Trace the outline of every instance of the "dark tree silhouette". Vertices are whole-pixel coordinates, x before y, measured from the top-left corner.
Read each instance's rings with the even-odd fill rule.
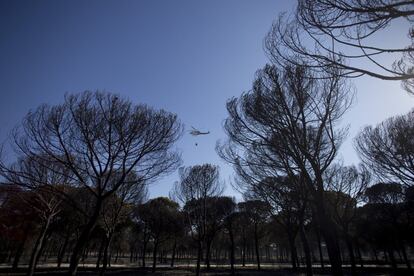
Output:
[[[230,263],[231,275],[235,275],[235,235],[236,235],[235,231],[237,220],[239,214],[236,209],[236,204],[233,198],[227,197],[221,197],[217,204],[221,207],[218,207],[222,210],[223,218],[223,224],[224,228],[228,235],[230,243]]]
[[[392,117],[386,120],[375,127],[368,126],[361,131],[355,140],[355,147],[361,159],[372,172],[377,177],[385,181],[398,181],[408,186],[412,186],[414,182],[414,140],[411,138],[414,137],[414,111],[411,111],[405,115]]]
[[[365,75],[385,80],[402,80],[404,88],[412,94],[413,88],[414,73],[413,69],[414,61],[413,28],[414,5],[412,1],[398,0],[373,1],[355,0],[319,0],[313,1],[299,0],[295,14],[291,16],[280,15],[268,35],[265,42],[267,51],[273,62],[283,67],[295,65],[306,66],[318,74],[332,67],[337,68],[341,76],[353,78]],[[408,29],[405,34],[401,29],[401,39],[408,34],[409,39],[407,47],[388,47],[381,36],[386,32],[388,27],[398,20],[404,20]],[[395,61],[391,64],[386,63],[391,59]]]
[[[221,195],[224,188],[223,182],[219,178],[219,168],[210,164],[205,164],[185,168],[181,168],[179,172],[181,180],[175,183],[172,193],[172,197],[184,204],[184,212],[186,215],[188,223],[190,226],[192,236],[197,243],[198,252],[197,255],[197,261],[196,274],[199,275],[200,271],[200,265],[203,249],[203,245],[206,236],[208,203],[209,198]]]
[[[134,174],[130,174],[125,180],[125,184],[115,193],[106,199],[102,207],[101,216],[101,223],[105,233],[104,236],[104,249],[102,270],[100,274],[103,275],[107,267],[108,261],[108,250],[111,244],[113,238],[119,226],[127,221],[133,211],[132,204],[138,204],[143,202],[147,196],[147,186],[142,182]],[[118,181],[115,173],[113,181]],[[99,259],[96,265],[99,266]]]
[[[247,218],[250,223],[253,227],[254,242],[256,258],[257,266],[258,270],[260,270],[260,255],[259,251],[260,245],[259,246],[260,239],[263,235],[263,227],[269,217],[271,213],[270,206],[267,202],[259,200],[246,200],[248,201],[238,203],[237,207],[238,207],[240,214],[244,214]]]
[[[272,208],[269,210],[273,215],[273,220],[279,224],[284,230],[288,239],[290,250],[292,267],[295,271],[298,266],[298,260],[297,251],[295,243],[296,237],[299,231],[302,231],[302,227],[304,224],[307,200],[306,193],[301,190],[302,186],[297,177],[290,178],[288,177],[269,177],[256,184],[248,193],[248,197],[259,198],[266,202]],[[311,274],[311,267],[308,265],[308,274]],[[307,245],[306,240],[303,245]]]
[[[355,166],[346,167],[336,164],[327,171],[325,181],[327,188],[326,196],[325,196],[330,213],[338,228],[342,237],[346,244],[348,251],[351,264],[351,269],[352,275],[356,275],[356,263],[354,251],[354,244],[356,239],[357,239],[355,231],[355,221],[357,218],[357,205],[362,203],[365,191],[370,181],[370,175],[363,165],[359,171]]]
[[[211,249],[212,243],[218,232],[224,228],[225,220],[229,214],[227,209],[230,208],[234,212],[234,208],[232,199],[228,197],[218,196],[213,196],[206,199],[206,206],[205,229],[205,237],[204,241],[205,245],[205,261],[207,269],[210,269]]]
[[[85,92],[80,94],[66,95],[64,103],[56,106],[42,105],[35,110],[27,114],[21,126],[15,129],[13,143],[19,157],[32,159],[38,156],[58,163],[70,170],[71,183],[76,186],[84,187],[94,198],[93,210],[73,250],[69,269],[70,275],[75,275],[81,255],[98,220],[104,201],[123,186],[128,175],[135,173],[140,181],[150,181],[176,168],[180,161],[180,156],[170,149],[182,132],[182,127],[176,116],[163,110],[157,111],[145,105],[135,105],[129,101],[113,94],[98,92]],[[2,162],[3,171],[11,170]],[[113,174],[117,174],[117,181],[113,181]]]
[[[236,171],[241,178],[243,185],[251,186],[270,176],[300,176],[312,200],[327,246],[332,267],[332,273],[336,275],[342,275],[341,262],[339,247],[332,219],[326,211],[326,203],[324,199],[324,184],[323,175],[335,158],[339,147],[346,134],[346,128],[338,128],[337,123],[350,105],[350,94],[348,89],[339,74],[326,74],[324,78],[312,78],[312,72],[303,67],[289,67],[280,73],[274,66],[267,66],[258,72],[252,91],[244,94],[238,98],[234,98],[228,101],[227,106],[229,116],[224,125],[225,130],[229,138],[228,144],[218,145],[218,152],[224,159],[233,164]]]
[[[405,240],[404,229],[408,228],[407,221],[407,215],[404,211],[405,206],[404,201],[405,197],[402,185],[397,183],[378,183],[366,189],[365,196],[368,203],[362,207],[361,218],[362,225],[365,226],[369,236],[370,234],[369,240],[377,246],[382,247],[388,254],[392,267],[396,273],[397,267],[397,261],[395,257],[395,252],[402,252],[403,257],[406,264],[410,270],[411,266],[405,246]]]
[[[154,274],[156,267],[156,263],[158,250],[160,245],[168,240],[172,238],[172,234],[176,233],[181,226],[181,214],[178,209],[179,209],[179,205],[175,202],[167,198],[163,197],[159,197],[151,200],[146,203],[139,206],[138,211],[140,219],[145,223],[153,240],[153,258],[152,271]]]

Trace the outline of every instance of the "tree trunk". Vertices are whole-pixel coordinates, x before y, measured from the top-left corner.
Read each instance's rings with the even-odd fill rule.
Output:
[[[379,263],[379,261],[377,251],[375,248],[376,247],[371,248],[373,249],[374,257],[377,264]]]
[[[119,254],[120,253],[118,249],[116,252],[116,253],[114,262],[117,263],[118,262]]]
[[[354,251],[353,247],[352,242],[349,236],[347,236],[346,239],[346,244],[348,249],[351,265],[351,273],[352,275],[356,275],[356,264],[355,260]]]
[[[244,231],[243,232],[243,238],[242,253],[242,266],[245,267],[246,257],[246,239]]]
[[[311,254],[308,242],[304,228],[304,227],[302,224],[300,227],[300,235],[305,255],[306,265],[306,272],[307,276],[312,276],[313,274],[312,269],[312,265]]]
[[[328,228],[323,230],[323,233],[324,237],[327,247],[329,258],[331,265],[331,271],[332,275],[337,276],[341,276],[343,275],[342,268],[342,262],[340,254],[340,250],[338,242],[336,235],[332,229],[327,229],[330,227],[328,226],[324,226]]]
[[[235,261],[235,252],[234,237],[231,225],[230,225],[229,229],[230,247],[230,259],[231,271],[231,275],[235,275],[235,271],[234,267]]]
[[[388,248],[388,251],[389,257],[391,261],[391,266],[394,271],[398,270],[397,269],[397,264],[395,258],[394,253],[392,248]]]
[[[319,257],[322,270],[323,268],[324,270],[324,265],[323,254],[322,249],[320,236],[320,232],[319,227],[317,230],[316,228],[317,244],[318,242]]]
[[[200,274],[200,266],[202,251],[202,246],[201,237],[199,237],[198,242],[197,259],[196,271],[196,275],[199,276]]]
[[[331,266],[331,274],[335,276],[342,276],[343,274],[342,267],[342,263],[339,244],[336,231],[335,229],[335,225],[332,220],[326,212],[323,196],[320,196],[316,201],[316,208],[317,208],[316,212],[321,231],[325,241],[327,248],[330,262]]]
[[[76,243],[71,256],[69,270],[69,275],[74,276],[76,275],[77,270],[79,262],[81,255],[85,248],[87,243],[88,243],[90,236],[93,230],[94,229],[100,213],[102,204],[102,199],[98,198],[96,204],[94,211],[88,222],[82,232],[77,242]]]
[[[358,256],[358,258],[360,262],[360,267],[363,268],[364,266],[362,256],[360,249],[360,247],[357,241],[356,245],[356,249]]]
[[[254,226],[254,235],[255,245],[255,249],[257,265],[257,269],[259,270],[261,269],[260,264],[260,258],[259,245],[258,232],[257,227],[257,223],[255,223]]]
[[[48,231],[41,246],[40,247],[39,252],[35,260],[35,262],[34,267],[36,268],[40,258],[43,254],[45,250],[46,246],[48,243],[49,239],[51,235],[51,232]],[[46,254],[44,254],[44,262],[48,261],[47,260],[48,255]]]
[[[18,267],[19,262],[24,250],[24,247],[27,240],[30,227],[26,227],[24,232],[24,236],[23,240],[19,243],[18,247],[14,256],[12,267],[13,270],[17,269]]]
[[[152,273],[155,273],[156,268],[157,256],[158,242],[158,238],[155,238],[154,243],[153,256]]]
[[[41,229],[41,231],[36,241],[33,249],[31,255],[29,263],[28,271],[27,276],[32,276],[34,273],[36,265],[39,255],[41,248],[43,248],[43,245],[45,238],[47,232],[50,224],[50,219],[49,217]]]
[[[297,254],[295,244],[295,237],[294,237],[292,232],[290,231],[288,231],[288,239],[290,248],[291,258],[292,269],[295,270],[297,269]]]
[[[208,238],[206,242],[206,253],[205,262],[207,269],[210,269],[210,263],[211,253],[211,249],[212,239],[210,239]]]
[[[106,243],[106,236],[104,236],[101,241],[100,247],[99,250],[96,264],[96,268],[99,269],[102,258],[103,253]]]
[[[143,246],[142,259],[142,267],[145,268],[146,266],[145,257],[146,259],[146,252],[148,239],[147,238],[146,228],[144,228]]]
[[[65,237],[64,243],[60,250],[58,254],[57,261],[57,267],[60,268],[66,251],[67,246],[69,242],[70,234],[68,233]]]
[[[103,258],[102,263],[102,269],[100,270],[100,274],[101,276],[104,275],[108,265],[108,254],[110,245],[112,240],[113,234],[114,233],[109,233],[108,236],[105,237],[105,242]]]
[[[174,242],[172,255],[170,267],[174,267],[174,264],[176,252],[176,239],[174,239]]]
[[[410,261],[407,255],[407,253],[404,245],[402,242],[400,243],[401,251],[403,255],[404,262],[405,262],[408,269],[410,270],[412,269]]]

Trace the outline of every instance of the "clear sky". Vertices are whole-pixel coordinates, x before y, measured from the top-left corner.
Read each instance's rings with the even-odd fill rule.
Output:
[[[0,140],[4,141],[11,130],[31,108],[35,108],[42,103],[56,104],[62,102],[65,92],[78,92],[97,89],[118,93],[137,103],[143,103],[177,113],[187,129],[193,126],[203,131],[209,130],[212,134],[195,138],[186,132],[178,144],[183,154],[183,161],[186,166],[208,162],[221,165],[224,180],[228,183],[233,171],[219,159],[214,149],[217,140],[226,138],[221,125],[226,116],[225,103],[227,99],[250,89],[255,72],[267,62],[263,49],[263,39],[278,13],[292,9],[295,1],[255,0],[219,0],[199,1],[195,0],[77,1],[15,1],[1,0],[0,8]],[[344,123],[351,123],[350,135],[342,150],[341,155],[346,164],[357,163],[358,159],[352,147],[352,138],[364,125],[377,123],[392,115],[405,113],[414,106],[414,98],[406,95],[397,82],[386,82],[363,77],[355,82],[358,100],[344,119]],[[173,182],[179,179],[175,173],[160,180],[149,189],[151,197],[168,194]],[[233,194],[229,187],[225,193]]]

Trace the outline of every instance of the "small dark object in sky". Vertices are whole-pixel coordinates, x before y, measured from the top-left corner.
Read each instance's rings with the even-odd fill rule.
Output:
[[[190,132],[191,135],[195,136],[202,135],[206,135],[210,133],[209,131],[205,132],[202,132],[197,129],[193,127],[192,126],[192,130]]]

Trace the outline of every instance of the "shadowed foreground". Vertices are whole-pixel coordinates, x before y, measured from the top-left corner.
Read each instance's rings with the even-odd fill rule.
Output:
[[[135,275],[194,275],[196,267],[183,266],[174,268],[166,267],[159,267],[158,272],[152,273],[150,268],[117,267],[108,268],[105,274],[108,275],[120,275],[124,276]],[[236,275],[306,275],[306,268],[299,268],[296,272],[290,268],[280,266],[276,269],[274,265],[265,266],[260,271],[252,266],[242,267],[237,267]],[[407,275],[411,275],[409,270],[400,267],[397,272],[393,274],[392,269],[387,267],[376,267],[371,267],[358,268],[357,275]],[[59,269],[57,268],[39,267],[37,270],[36,275],[66,275],[67,270],[63,268]],[[201,269],[201,275],[231,275],[231,271],[229,267],[221,267],[219,268],[206,269]],[[24,268],[14,269],[4,267],[0,267],[0,275],[25,275],[28,270]],[[79,267],[78,275],[99,275],[99,270],[93,268]],[[313,268],[314,275],[331,275],[328,269]],[[344,275],[351,275],[351,271],[350,268],[344,268]]]

